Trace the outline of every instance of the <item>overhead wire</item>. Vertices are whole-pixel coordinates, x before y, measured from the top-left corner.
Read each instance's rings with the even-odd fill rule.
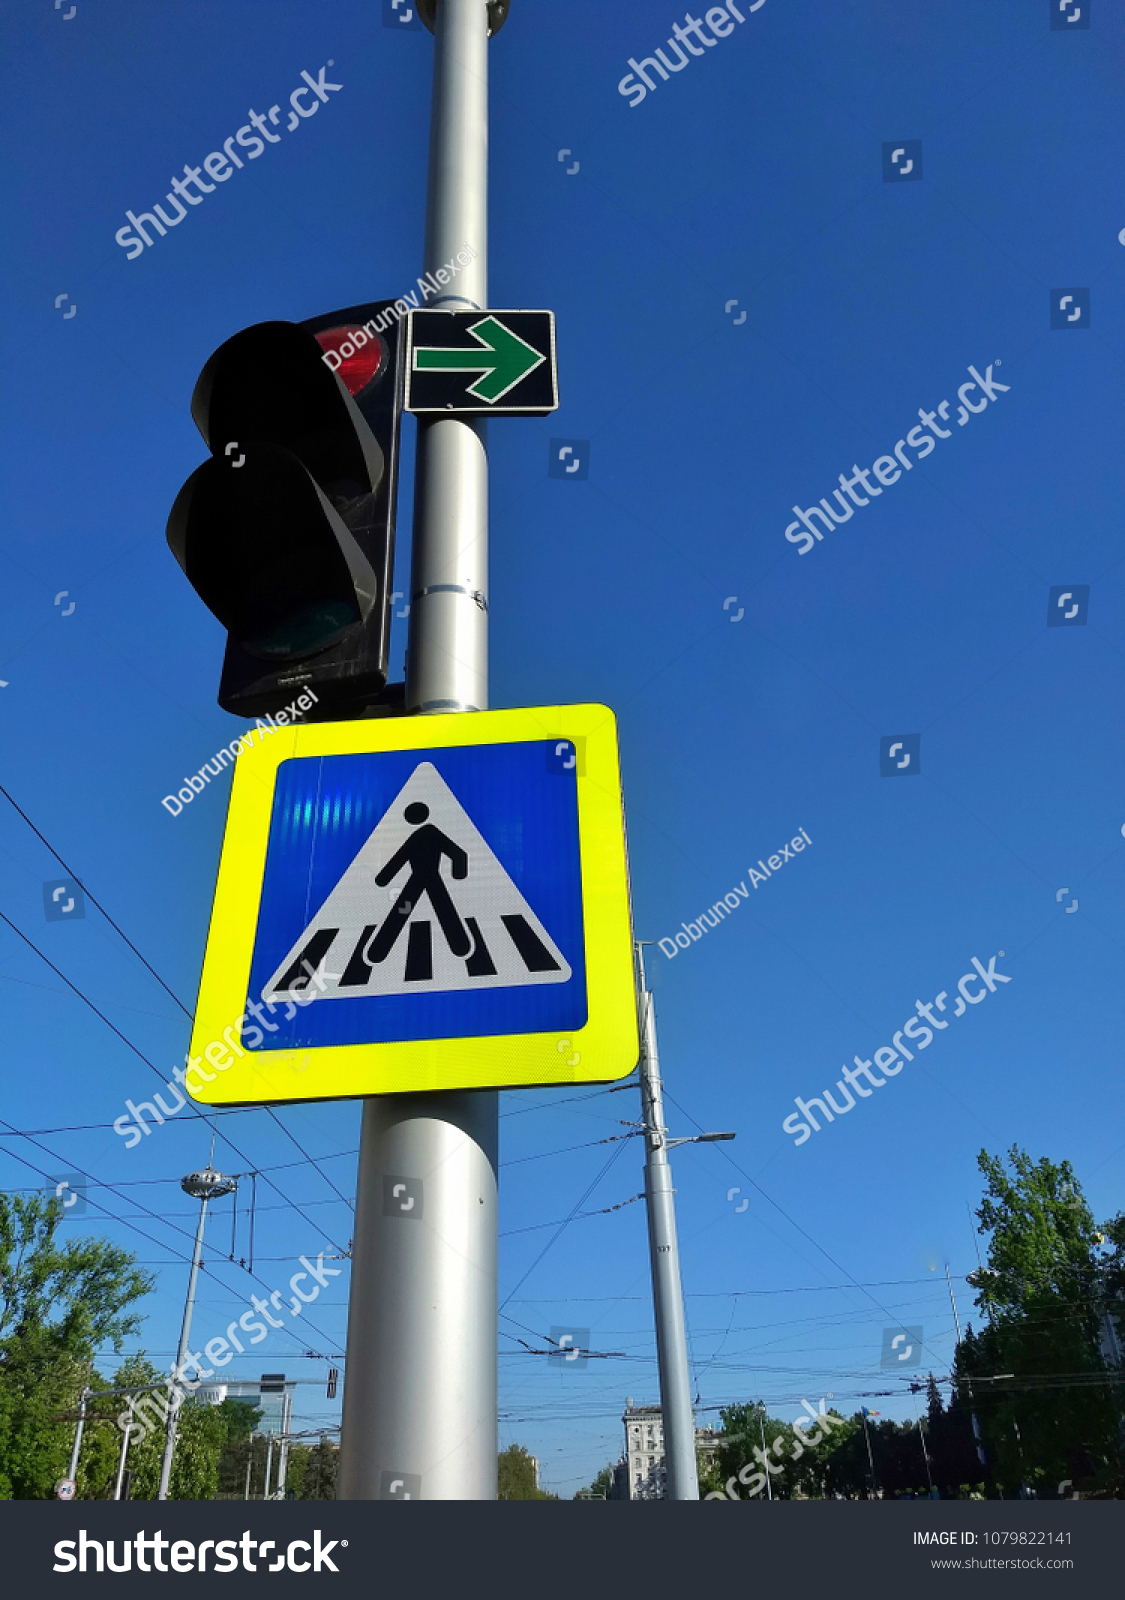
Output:
[[[189,1021],[194,1021],[193,1014],[140,951],[135,944],[113,918],[85,883],[77,877],[73,870],[4,786],[0,783],[0,791],[36,836],[70,876],[81,885],[83,893],[100,912],[130,950]],[[316,1161],[303,1147],[292,1132],[279,1118],[272,1107],[266,1106],[266,1110],[276,1124],[296,1146],[343,1203],[354,1211],[354,1207],[340,1191],[329,1176],[321,1170]],[[51,962],[47,962],[52,968],[75,993],[80,993]],[[5,916],[4,921],[19,934],[19,929]],[[111,1026],[106,1018],[99,1012],[99,1016]],[[35,951],[42,956],[43,952]],[[26,944],[32,942],[25,939]]]
[[[166,1080],[156,1066],[132,1042],[38,947],[4,912],[0,910],[0,919],[63,980],[69,989],[91,1009],[144,1065],[166,1084]],[[300,1204],[290,1197],[267,1177],[266,1181],[285,1202],[312,1224],[320,1234],[338,1250],[342,1248],[314,1219],[307,1217]],[[224,1132],[221,1136],[227,1144],[249,1168],[253,1166],[252,1159]],[[20,1131],[7,1124],[12,1132]]]
[[[176,1248],[165,1240],[159,1240],[129,1219],[120,1216],[98,1199],[91,1202],[106,1214],[109,1218],[122,1224],[150,1242],[162,1248]],[[142,1211],[148,1216],[188,1238],[194,1243],[194,1235],[188,1230],[182,1228],[159,1213],[142,1206]],[[11,1155],[32,1170],[38,1172],[40,1176],[49,1179],[49,1175],[26,1157],[17,1151],[11,1151]],[[302,1310],[302,1321],[306,1322],[309,1327],[323,1339],[332,1342],[332,1336],[312,1323]],[[65,1159],[36,1140],[31,1140],[37,1147],[54,1160],[59,1161]],[[273,1292],[270,1285],[251,1271],[244,1267],[239,1269],[247,1272],[262,1287]],[[190,1264],[191,1257],[182,1253],[177,1264]],[[291,1337],[297,1337],[293,1331],[283,1325],[284,1331],[289,1333]],[[112,1192],[116,1192],[110,1184],[102,1184],[98,1186],[109,1188]],[[227,1264],[221,1254],[217,1258],[221,1264]],[[204,1263],[204,1270],[211,1270]],[[75,1168],[78,1172],[82,1173],[82,1168]],[[90,1176],[83,1172],[82,1176]],[[332,1358],[336,1360],[336,1352]],[[343,1352],[338,1352],[341,1357]]]

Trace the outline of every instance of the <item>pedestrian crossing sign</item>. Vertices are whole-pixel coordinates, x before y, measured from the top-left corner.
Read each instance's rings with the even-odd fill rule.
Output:
[[[243,750],[237,760],[191,1046],[200,1064],[188,1087],[205,1104],[262,1103],[399,1092],[608,1081],[629,1074],[639,1054],[627,868],[615,718],[603,705],[580,705],[290,726]]]

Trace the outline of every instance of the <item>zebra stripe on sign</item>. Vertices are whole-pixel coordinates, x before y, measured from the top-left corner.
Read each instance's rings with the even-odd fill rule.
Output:
[[[319,1000],[565,983],[572,969],[535,913],[432,763],[420,762],[317,913],[283,959],[262,991],[265,999],[305,993],[315,972]]]

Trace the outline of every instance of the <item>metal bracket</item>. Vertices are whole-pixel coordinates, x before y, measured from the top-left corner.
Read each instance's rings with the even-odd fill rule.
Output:
[[[499,32],[507,18],[510,7],[510,0],[483,0],[487,6],[490,38]],[[439,0],[415,0],[416,9],[424,24],[432,34],[436,31],[436,7]]]

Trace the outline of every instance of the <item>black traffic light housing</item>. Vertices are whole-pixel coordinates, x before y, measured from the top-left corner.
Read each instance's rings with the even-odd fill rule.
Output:
[[[402,383],[400,326],[396,316],[382,317],[395,302],[385,301],[345,309],[298,324],[278,321],[255,324],[228,339],[207,361],[193,392],[191,413],[212,454],[180,490],[168,521],[167,541],[192,585],[229,633],[218,703],[236,715],[253,716],[281,709],[307,688],[314,691],[321,714],[375,703],[386,688]]]

